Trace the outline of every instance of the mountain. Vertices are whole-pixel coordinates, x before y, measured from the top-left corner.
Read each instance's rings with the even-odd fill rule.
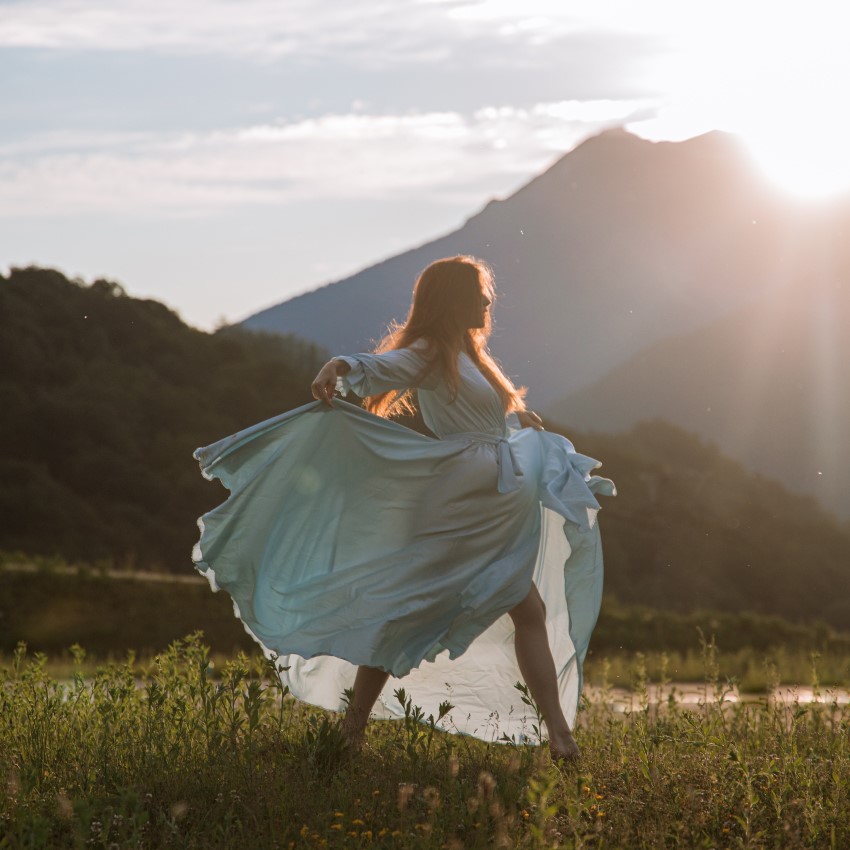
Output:
[[[850,205],[845,201],[827,205],[795,203],[766,183],[736,137],[715,132],[677,143],[645,141],[618,129],[588,139],[508,199],[491,202],[458,231],[248,318],[244,327],[302,334],[338,354],[367,348],[390,320],[407,314],[412,281],[427,263],[446,254],[473,253],[494,266],[499,291],[492,348],[511,376],[530,387],[528,401],[561,421],[584,428],[621,430],[644,418],[666,418],[719,443],[730,455],[802,492],[813,493],[840,516],[850,516],[850,464],[839,440],[850,431],[848,396],[845,295],[850,284]]]
[[[805,237],[806,212],[780,200],[758,176],[740,143],[732,136],[714,132],[681,143],[653,143],[615,129],[587,140],[505,201],[493,201],[456,232],[367,268],[355,275],[257,313],[243,322],[245,328],[299,334],[336,353],[364,350],[380,335],[390,320],[406,316],[413,281],[424,266],[442,256],[470,252],[493,265],[499,291],[492,348],[511,376],[530,387],[529,400],[540,406],[596,381],[647,345],[673,334],[697,328],[785,282],[786,267],[779,247]]]
[[[661,418],[715,442],[725,453],[745,461],[748,467],[782,482],[791,489],[813,495],[838,515],[850,519],[850,371],[850,267],[837,267],[823,261],[805,280],[794,281],[781,290],[705,327],[653,344],[597,382],[549,405],[549,416],[582,429],[626,431],[642,420]],[[823,258],[832,256],[825,248]]]

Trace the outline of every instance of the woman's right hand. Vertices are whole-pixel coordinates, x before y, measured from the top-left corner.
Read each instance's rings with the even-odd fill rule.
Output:
[[[328,406],[332,406],[332,399],[335,391],[338,374],[337,361],[331,360],[322,367],[311,385],[311,391],[314,398],[325,402]]]
[[[538,414],[530,410],[523,411],[517,411],[516,414],[522,428],[531,428],[535,430],[544,430],[542,421]]]

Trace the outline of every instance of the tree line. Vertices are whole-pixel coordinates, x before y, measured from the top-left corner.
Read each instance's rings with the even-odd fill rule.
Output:
[[[0,277],[0,550],[59,557],[70,562],[178,572],[191,569],[189,554],[198,537],[195,520],[226,496],[220,485],[203,480],[192,455],[195,448],[310,400],[309,384],[328,352],[297,337],[250,332],[231,326],[210,334],[191,327],[160,302],[129,297],[117,283],[99,279],[87,286],[54,270],[30,267]],[[617,482],[619,496],[604,501],[602,514],[607,593],[623,602],[682,612],[697,608],[777,614],[795,621],[824,621],[842,629],[850,619],[850,529],[809,500],[749,472],[697,437],[664,422],[649,422],[620,435],[578,434],[549,422],[546,427],[569,435],[580,451],[604,460],[603,472]]]

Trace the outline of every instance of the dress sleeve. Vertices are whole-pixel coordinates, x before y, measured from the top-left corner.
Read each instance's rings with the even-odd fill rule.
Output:
[[[350,372],[337,378],[337,390],[345,395],[351,390],[361,398],[394,390],[401,390],[420,386],[426,389],[432,389],[437,383],[437,378],[433,371],[423,377],[422,373],[426,369],[428,361],[424,354],[425,344],[418,341],[413,346],[389,351],[378,354],[363,353],[354,355],[336,356],[332,359],[345,361],[350,367]]]

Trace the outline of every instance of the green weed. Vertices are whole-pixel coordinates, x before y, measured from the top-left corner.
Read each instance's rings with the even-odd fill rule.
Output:
[[[850,847],[850,710],[821,682],[820,659],[809,659],[808,682],[820,692],[822,702],[733,701],[723,659],[711,639],[702,643],[702,692],[697,704],[682,703],[660,658],[660,699],[650,692],[653,658],[638,659],[627,672],[636,689],[633,708],[616,711],[606,685],[583,700],[576,733],[583,755],[577,768],[553,767],[544,747],[511,741],[490,744],[440,729],[452,706],[427,717],[402,688],[395,694],[404,710],[403,720],[371,722],[362,754],[345,753],[336,716],[297,702],[280,685],[273,662],[240,654],[215,664],[197,633],[141,665],[132,654],[89,671],[82,648],[71,651],[76,670],[61,682],[50,674],[47,657],[18,647],[3,670],[4,685],[0,690],[0,848],[151,848],[467,848]]]

